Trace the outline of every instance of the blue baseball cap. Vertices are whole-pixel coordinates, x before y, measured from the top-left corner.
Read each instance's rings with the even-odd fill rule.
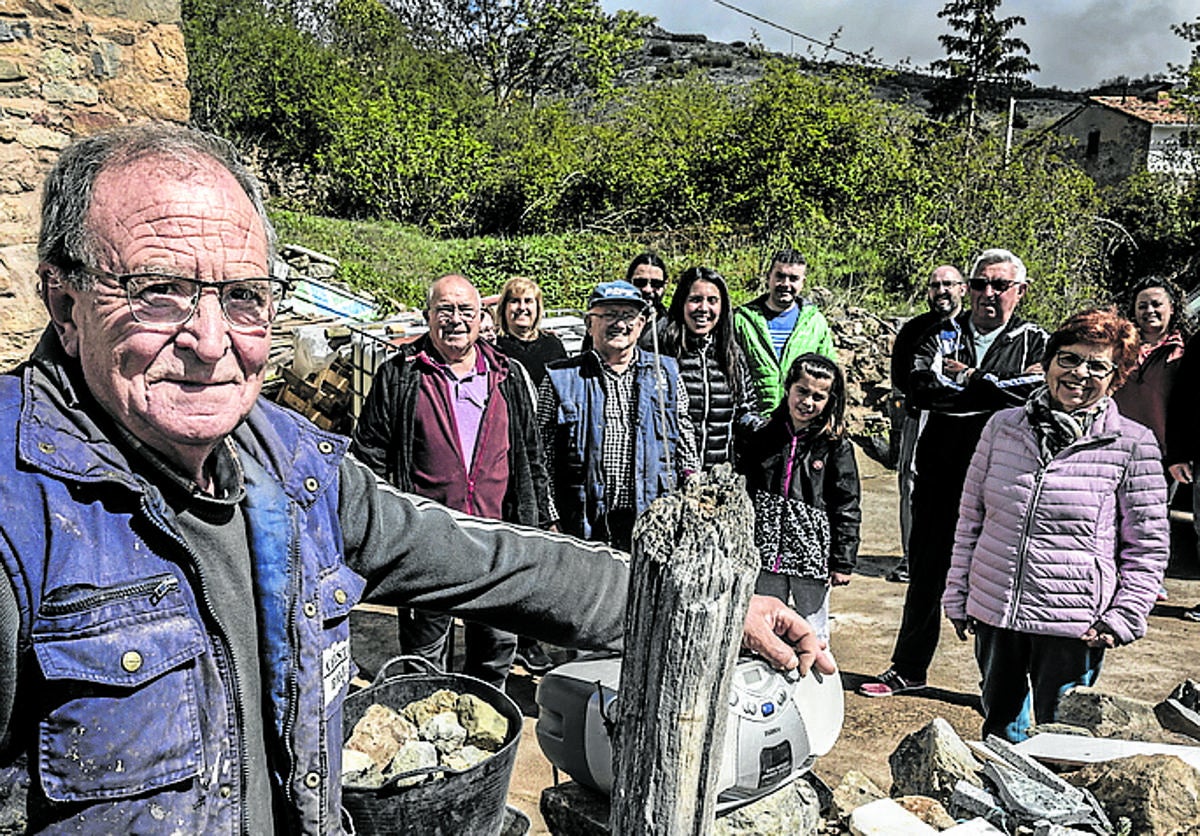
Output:
[[[599,283],[589,297],[588,306],[589,310],[594,307],[607,305],[620,304],[630,305],[636,307],[640,310],[645,308],[646,302],[640,291],[632,283],[622,280]]]

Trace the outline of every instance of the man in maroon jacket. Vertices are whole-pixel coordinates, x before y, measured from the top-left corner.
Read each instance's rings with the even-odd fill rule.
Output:
[[[430,333],[384,365],[374,380],[355,431],[352,452],[397,487],[476,516],[538,526],[549,525],[547,482],[542,450],[537,433],[529,379],[522,366],[479,340],[481,302],[479,293],[464,276],[447,275],[432,283],[426,310]],[[465,673],[502,688],[515,653],[516,635],[468,621],[465,633]],[[444,668],[450,616],[407,609],[400,615],[399,638],[403,653],[419,655]]]

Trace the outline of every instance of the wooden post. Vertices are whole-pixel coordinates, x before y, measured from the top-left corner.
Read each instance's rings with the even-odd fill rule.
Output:
[[[740,478],[725,464],[710,473],[693,476],[682,490],[656,501],[635,525],[630,594],[625,635],[626,647],[621,676],[610,831],[621,836],[703,834],[711,833],[731,678],[741,640],[743,621],[759,563],[753,545],[753,510]]]

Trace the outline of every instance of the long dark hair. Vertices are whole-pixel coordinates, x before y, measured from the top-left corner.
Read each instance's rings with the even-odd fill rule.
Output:
[[[846,397],[846,387],[843,372],[836,363],[823,355],[815,353],[806,353],[796,358],[788,370],[784,383],[784,398],[779,407],[786,416],[789,412],[788,401],[788,393],[792,385],[797,382],[802,374],[817,379],[831,380],[829,396],[826,406],[821,416],[822,424],[817,430],[817,435],[824,435],[834,439],[842,438],[846,430],[844,416]]]
[[[726,281],[722,275],[714,269],[702,266],[688,268],[679,276],[666,317],[666,322],[660,340],[660,349],[663,354],[679,359],[685,351],[688,332],[684,320],[684,308],[692,287],[698,281],[708,282],[717,287],[721,302],[721,311],[715,328],[712,333],[717,361],[725,375],[736,402],[742,399],[748,394],[744,391],[745,363],[740,347],[735,338],[732,317],[733,312]]]

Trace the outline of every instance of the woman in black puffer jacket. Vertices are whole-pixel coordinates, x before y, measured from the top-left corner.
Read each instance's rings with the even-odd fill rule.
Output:
[[[753,412],[752,392],[748,369],[734,335],[731,306],[725,279],[715,269],[693,266],[680,276],[659,335],[659,352],[677,359],[689,399],[689,416],[695,428],[696,442],[702,468],[707,470],[719,463],[733,460],[736,441],[764,424],[766,419]]]

